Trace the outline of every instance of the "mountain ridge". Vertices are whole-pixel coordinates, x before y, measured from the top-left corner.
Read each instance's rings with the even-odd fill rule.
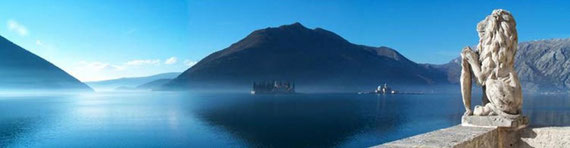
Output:
[[[565,38],[561,39],[548,39],[528,41],[519,43],[517,52],[515,56],[515,68],[523,87],[523,91],[531,93],[570,93],[570,38]],[[448,78],[450,82],[455,84],[459,83],[460,69],[460,58],[458,57],[445,64],[438,65],[432,64],[425,65],[448,73]]]
[[[120,87],[127,88],[135,88],[146,83],[157,80],[162,79],[170,79],[174,78],[180,74],[180,72],[169,72],[165,73],[161,73],[153,75],[148,76],[134,77],[126,77],[114,79],[98,81],[94,81],[86,82],[85,83],[94,88],[97,90],[113,90]]]
[[[371,89],[382,82],[394,84],[428,85],[445,83],[445,78],[437,71],[429,71],[423,66],[408,59],[395,50],[387,47],[373,47],[351,43],[335,33],[321,28],[309,29],[298,23],[276,27],[270,27],[254,31],[244,38],[224,49],[213,53],[209,55],[165,85],[165,89],[192,87],[187,85],[201,86],[210,85],[216,87],[223,86],[227,84],[235,84],[245,87],[249,86],[253,81],[266,80],[290,80],[297,81],[298,88],[304,86],[329,87],[333,86],[337,89],[354,91],[367,88]]]
[[[171,81],[163,86],[161,90],[174,90],[178,87],[184,89],[192,89],[191,85],[198,86],[224,87],[224,85],[240,83],[243,88],[248,83],[260,80],[281,80],[308,81],[298,86],[309,85],[325,88],[354,91],[382,83],[396,84],[416,85],[433,92],[434,88],[429,86],[441,85],[443,90],[459,91],[458,87],[460,72],[460,59],[456,58],[444,64],[417,63],[400,54],[397,50],[384,46],[376,47],[354,44],[333,32],[320,28],[310,29],[297,22],[292,24],[255,30],[244,38],[226,48],[215,52],[209,55]],[[515,66],[525,91],[531,93],[544,91],[549,92],[570,92],[570,60],[570,39],[546,39],[519,43]],[[331,84],[340,86],[335,88],[330,88]],[[291,62],[281,62],[289,58]]]

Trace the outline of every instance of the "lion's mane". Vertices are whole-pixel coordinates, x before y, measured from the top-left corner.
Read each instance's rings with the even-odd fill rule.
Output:
[[[483,80],[480,84],[484,85],[487,79],[495,79],[498,77],[504,77],[506,73],[499,72],[499,70],[514,70],[514,61],[518,40],[516,28],[516,23],[511,13],[505,10],[500,9],[494,10],[492,14],[488,16],[477,25],[477,29],[480,39],[478,45],[479,60],[481,64],[481,69]]]

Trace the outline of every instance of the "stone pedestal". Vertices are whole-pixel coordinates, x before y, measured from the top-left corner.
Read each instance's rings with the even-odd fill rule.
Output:
[[[526,127],[528,124],[528,118],[525,116],[521,116],[514,118],[510,118],[499,116],[463,116],[461,125],[463,126],[482,127],[498,127],[507,128],[520,129]]]
[[[462,126],[475,127],[496,128],[498,133],[498,147],[503,148],[512,148],[517,147],[517,144],[520,138],[519,130],[524,128],[528,126],[528,118],[525,116],[520,116],[512,118],[505,117],[501,116],[462,116]]]

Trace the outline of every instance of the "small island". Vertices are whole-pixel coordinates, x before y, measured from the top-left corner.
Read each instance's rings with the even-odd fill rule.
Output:
[[[262,81],[260,82],[254,82],[253,85],[253,89],[251,90],[251,94],[291,94],[295,93],[295,86],[294,82],[286,81]]]
[[[384,83],[383,85],[379,85],[375,90],[369,92],[361,91],[363,92],[358,92],[358,94],[396,94],[399,92],[395,90],[394,90],[390,87],[386,84],[388,83]]]

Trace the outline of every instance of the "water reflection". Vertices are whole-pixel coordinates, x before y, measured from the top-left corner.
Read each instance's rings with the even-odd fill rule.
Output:
[[[531,126],[535,127],[552,126],[570,126],[570,96],[566,95],[525,95],[523,105],[523,113],[530,118],[530,122]]]
[[[449,104],[442,103],[439,96],[419,96],[409,95],[389,96],[337,94],[335,95],[297,95],[229,96],[213,100],[203,100],[198,102],[200,107],[192,111],[201,119],[214,126],[220,127],[244,141],[251,147],[324,147],[341,146],[354,147],[370,146],[380,143],[457,124],[462,111],[454,107],[441,107]],[[364,134],[375,136],[368,139],[353,139]],[[216,97],[203,96],[203,98],[214,98]]]
[[[459,124],[463,109],[460,94],[420,95],[376,95],[330,94],[266,95],[232,94],[153,93],[143,94],[99,94],[58,96],[0,97],[0,147],[186,147],[367,147]],[[530,117],[532,126],[570,126],[570,102],[567,96],[524,95],[524,114]],[[476,98],[472,104],[480,104],[480,100]]]
[[[6,147],[17,143],[21,146],[25,146],[35,133],[44,129],[49,128],[52,123],[56,122],[58,114],[62,112],[63,106],[61,99],[69,96],[39,96],[32,97],[22,96],[11,96],[9,97],[0,97],[0,147]]]
[[[34,119],[26,118],[19,118],[15,119],[4,119],[0,124],[0,147],[5,147],[13,143],[19,138],[21,137],[22,133],[26,133],[33,129],[35,129],[30,127],[30,126],[34,126]]]
[[[360,105],[351,100],[339,99],[321,100],[325,98],[304,98],[303,100],[288,96],[266,96],[262,97],[252,97],[228,98],[216,101],[203,101],[199,103],[201,107],[194,111],[200,118],[213,125],[222,127],[248,144],[252,147],[297,147],[301,146],[308,147],[327,147],[334,146],[336,142],[343,140],[368,124],[359,113]]]

